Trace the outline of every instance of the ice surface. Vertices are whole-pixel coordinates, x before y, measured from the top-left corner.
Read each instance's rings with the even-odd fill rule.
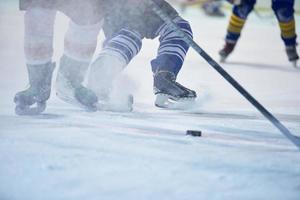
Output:
[[[14,115],[13,95],[27,85],[27,77],[23,52],[23,13],[19,12],[15,4],[12,8],[0,2],[0,97],[0,200],[54,200],[58,199],[73,200],[157,199],[187,200],[210,199],[250,199],[295,200],[300,199],[300,151],[285,138],[227,83],[202,59],[191,50],[179,78],[181,83],[197,91],[200,97],[199,106],[190,111],[166,111],[153,107],[154,97],[152,91],[152,76],[149,62],[156,54],[157,41],[146,40],[143,45],[143,50],[130,65],[126,72],[136,85],[134,113],[115,113],[105,112],[89,113],[60,101],[53,92],[46,111],[43,115],[35,117],[22,117]],[[254,96],[273,113],[295,134],[300,136],[300,69],[295,69],[288,63],[275,18],[260,19],[254,15],[251,15],[235,52],[223,66],[230,73]],[[190,21],[194,30],[195,39],[209,54],[218,59],[217,52],[222,46],[227,23],[226,19],[208,18],[198,10],[191,10],[183,16]],[[55,36],[55,60],[58,60],[63,50],[63,35],[66,29],[67,21],[66,16],[58,15]],[[184,135],[187,129],[203,130],[203,138],[194,138]],[[296,16],[296,23],[300,24],[300,17]]]

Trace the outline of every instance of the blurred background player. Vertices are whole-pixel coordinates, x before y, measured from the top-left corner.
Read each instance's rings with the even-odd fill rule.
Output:
[[[222,10],[222,0],[174,0],[171,2],[177,3],[179,4],[182,12],[184,12],[188,6],[193,5],[199,5],[203,10],[206,15],[211,16],[220,17],[224,17],[225,15],[223,11]]]
[[[224,12],[222,10],[222,0],[206,0],[202,5],[202,7],[206,15],[210,16],[223,17],[225,16]]]
[[[272,8],[275,14],[278,21],[281,32],[281,37],[285,45],[287,56],[290,62],[292,62],[295,67],[299,58],[296,48],[297,45],[296,40],[297,37],[296,32],[296,28],[294,16],[294,0],[272,0]],[[233,8],[232,13],[228,27],[225,41],[225,45],[223,49],[218,53],[221,57],[221,61],[225,61],[227,57],[231,54],[234,49],[239,38],[247,18],[253,9],[256,2],[256,0],[243,0],[240,2],[236,2]]]
[[[101,5],[101,1],[97,0],[88,0],[84,1],[78,0],[73,0],[59,1],[53,0],[49,1],[45,0],[20,0],[20,9],[26,11],[24,17],[24,48],[29,81],[29,88],[16,94],[14,100],[16,104],[16,114],[23,115],[29,115],[38,114],[44,111],[46,107],[46,101],[50,98],[52,74],[56,64],[52,62],[53,50],[53,37],[55,16],[57,11],[61,11],[71,19],[64,40],[64,53],[60,60],[60,66],[58,72],[56,83],[58,96],[64,99],[65,96],[75,96],[75,88],[80,88],[93,55],[97,44],[97,38],[101,25],[101,20],[103,17]],[[83,92],[89,94],[88,90]]]
[[[156,97],[155,105],[159,107],[170,107],[170,100],[176,102],[183,102],[190,101],[196,98],[196,93],[176,82],[176,78],[183,64],[189,45],[179,36],[173,30],[170,26],[165,23],[160,17],[156,15],[148,5],[142,1],[136,0],[118,0],[114,6],[115,12],[111,13],[105,20],[103,28],[107,39],[100,54],[91,66],[88,82],[88,87],[94,91],[98,95],[99,100],[110,101],[114,82],[116,78],[140,50],[142,45],[142,38],[154,39],[159,36],[159,40],[160,44],[157,56],[151,63],[154,81],[153,86]],[[173,20],[185,33],[192,37],[192,31],[188,22],[181,18],[173,7],[163,0],[154,0]],[[123,88],[116,88],[121,92]]]

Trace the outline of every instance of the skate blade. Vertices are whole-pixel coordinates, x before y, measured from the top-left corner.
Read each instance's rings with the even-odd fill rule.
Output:
[[[58,91],[56,94],[58,98],[65,102],[74,106],[77,107],[81,108],[88,112],[94,112],[98,110],[97,107],[97,105],[87,106],[79,102],[74,96],[64,95],[62,93],[58,93]]]
[[[193,107],[196,98],[187,98],[173,99],[173,97],[169,95],[163,94],[157,94],[156,96],[155,105],[156,107],[173,110],[185,110],[190,108]]]
[[[100,111],[118,112],[132,112],[133,110],[133,104],[134,102],[132,94],[131,96],[130,94],[125,102],[126,103],[121,102],[107,101],[98,101],[97,105],[97,110]]]
[[[96,105],[98,111],[102,111],[115,112],[131,112],[133,111],[133,107],[126,107],[118,105],[107,103],[98,102]]]
[[[131,112],[133,109],[133,99],[132,94],[129,98],[129,103],[128,101],[127,106],[122,105],[124,104],[119,104],[113,103],[106,101],[98,101],[96,104],[91,107],[86,106],[77,101],[75,97],[64,95],[60,93],[56,93],[57,96],[63,101],[74,106],[79,107],[89,112],[103,111],[116,112]]]
[[[29,105],[24,106],[24,105],[17,104],[15,108],[15,113],[18,115],[23,116],[27,115],[25,116],[31,116],[38,115],[45,111],[46,107],[46,102],[38,102],[36,103],[32,106],[27,106]]]

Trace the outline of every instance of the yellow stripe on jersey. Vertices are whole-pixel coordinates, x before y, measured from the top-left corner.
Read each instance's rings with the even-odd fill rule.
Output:
[[[228,29],[229,32],[238,33],[240,33],[245,23],[245,20],[241,18],[240,18],[234,14],[232,14],[230,20],[229,24]]]
[[[291,21],[287,22],[280,22],[279,24],[281,32],[282,37],[285,38],[291,38],[295,37],[296,33],[295,26],[295,21],[293,18]]]

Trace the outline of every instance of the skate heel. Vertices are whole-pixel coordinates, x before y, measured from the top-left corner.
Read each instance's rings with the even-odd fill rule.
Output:
[[[170,96],[165,94],[160,93],[156,95],[155,106],[162,108],[166,108],[170,107],[171,103],[172,105],[173,103],[169,101]]]

